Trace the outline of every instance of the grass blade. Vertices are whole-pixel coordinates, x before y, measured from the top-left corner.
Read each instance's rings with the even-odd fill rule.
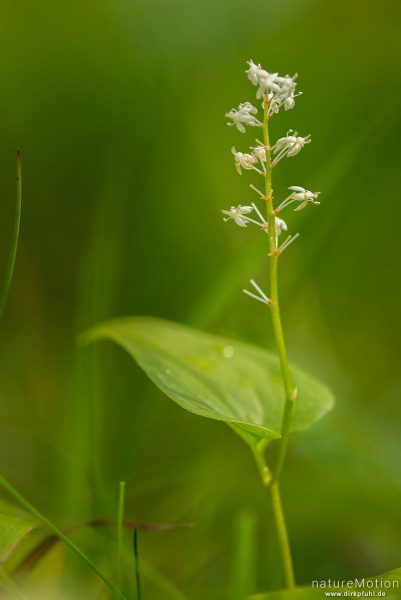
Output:
[[[2,315],[7,301],[13,275],[17,250],[19,237],[22,202],[22,185],[21,162],[21,155],[20,150],[17,150],[16,158],[17,164],[17,183],[16,206],[15,218],[11,249],[6,269],[5,279],[4,282],[0,297],[0,319]]]
[[[125,487],[125,482],[120,482],[119,487],[118,503],[117,516],[117,541],[116,574],[116,584],[118,589],[121,590],[122,579],[123,549],[123,538],[124,516]]]
[[[46,517],[37,510],[9,481],[0,474],[0,486],[4,488],[8,493],[54,533],[62,541],[111,589],[120,600],[127,600],[116,587],[80,549],[56,526]]]
[[[60,539],[55,534],[51,534],[40,541],[23,560],[18,567],[18,572],[26,572],[33,569],[46,553],[49,552]],[[167,531],[184,528],[189,528],[193,525],[186,523],[169,524],[155,523],[138,523],[124,519],[122,523],[122,528],[132,531],[136,528],[140,531]],[[75,523],[63,528],[63,533],[66,535],[83,528],[102,528],[117,527],[117,522],[104,519],[91,519]],[[143,570],[143,560],[142,562],[142,572]]]
[[[139,569],[139,564],[138,541],[138,529],[136,528],[134,529],[133,538],[133,547],[135,559],[135,572],[136,586],[137,600],[142,600],[141,591],[141,585]]]

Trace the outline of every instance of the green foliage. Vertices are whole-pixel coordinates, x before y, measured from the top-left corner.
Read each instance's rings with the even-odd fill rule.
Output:
[[[124,600],[124,596],[117,590],[112,582],[103,573],[85,553],[81,551],[73,541],[68,537],[50,520],[41,513],[0,473],[0,486],[36,518],[39,522],[50,530],[90,569],[116,594],[117,598]],[[17,530],[17,525],[10,523],[7,529],[12,532]],[[21,526],[18,529],[21,533]],[[26,533],[30,532],[23,529]]]
[[[155,384],[170,398],[183,408],[195,414],[226,422],[253,447],[279,438],[284,403],[281,374],[278,359],[271,353],[239,341],[215,336],[171,322],[147,317],[131,317],[113,321],[100,325],[89,332],[84,339],[90,341],[103,338],[113,340],[127,351]],[[334,401],[332,394],[326,387],[298,368],[292,367],[292,373],[298,387],[298,394],[290,431],[295,432],[306,430],[332,408]]]
[[[24,538],[33,530],[38,527],[39,523],[37,520],[33,519],[31,515],[22,511],[19,511],[2,500],[0,503],[0,564],[5,562],[11,555]]]

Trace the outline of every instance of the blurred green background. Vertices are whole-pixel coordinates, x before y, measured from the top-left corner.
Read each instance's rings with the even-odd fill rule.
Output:
[[[119,480],[127,481],[127,516],[140,522],[193,522],[193,529],[140,535],[141,556],[191,599],[235,599],[241,551],[250,543],[246,579],[249,593],[282,586],[280,566],[268,502],[249,450],[225,425],[189,415],[160,394],[123,352],[109,344],[83,350],[77,346],[77,334],[101,320],[125,314],[151,314],[273,347],[272,330],[267,315],[240,292],[250,277],[267,278],[264,237],[222,223],[220,209],[253,200],[248,172],[241,179],[234,171],[230,146],[245,151],[254,141],[254,130],[242,135],[226,125],[225,112],[244,100],[254,101],[255,89],[243,74],[249,57],[271,71],[299,73],[299,87],[304,93],[294,110],[273,118],[273,139],[293,127],[314,140],[295,160],[283,161],[275,173],[274,191],[279,198],[291,184],[321,191],[321,205],[288,216],[289,227],[302,235],[281,261],[282,308],[291,359],[328,383],[337,395],[337,409],[310,431],[292,440],[283,491],[298,581],[371,575],[401,566],[400,371],[400,181],[401,4],[396,0],[341,0],[335,3],[313,0],[202,0],[72,0],[65,2],[2,0],[0,21],[1,115],[0,174],[1,268],[4,272],[11,237],[15,194],[15,148],[23,151],[24,204],[20,246],[9,304],[1,326],[0,365],[0,468],[36,505],[61,524],[91,517],[114,518]],[[67,553],[58,569],[51,555],[36,578],[60,590],[60,576],[82,592],[73,597],[98,597],[98,583]],[[91,534],[77,536],[86,552],[107,566],[113,551],[111,542],[102,550]],[[170,597],[153,583],[145,581],[145,599]],[[84,595],[81,590],[93,583],[97,591]]]

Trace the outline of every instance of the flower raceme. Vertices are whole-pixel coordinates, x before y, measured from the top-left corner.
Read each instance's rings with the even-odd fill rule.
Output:
[[[256,98],[262,101],[263,119],[259,120],[257,110],[251,103],[245,103],[225,114],[231,121],[228,125],[235,126],[241,133],[245,133],[247,126],[255,127],[259,126],[263,131],[262,143],[256,138],[256,146],[250,147],[251,153],[242,153],[231,147],[236,169],[241,176],[242,169],[262,175],[264,184],[256,186],[251,183],[250,187],[258,196],[257,203],[264,202],[266,214],[265,217],[255,203],[235,206],[223,211],[224,221],[232,221],[242,228],[247,228],[250,223],[266,233],[270,268],[269,277],[269,297],[253,278],[248,289],[243,289],[244,294],[267,307],[271,310],[272,323],[278,354],[285,400],[281,425],[279,446],[275,468],[271,472],[264,459],[263,450],[253,450],[260,469],[264,485],[270,489],[287,590],[294,590],[296,585],[288,534],[280,498],[279,483],[285,459],[289,436],[292,429],[292,413],[298,390],[292,379],[292,373],[288,362],[286,345],[281,316],[279,297],[279,256],[299,237],[299,233],[283,236],[284,242],[279,238],[288,229],[285,221],[277,215],[294,203],[296,211],[302,210],[309,204],[319,204],[317,199],[319,194],[300,186],[290,186],[288,196],[277,207],[273,192],[272,181],[275,168],[282,159],[296,157],[311,140],[311,135],[300,136],[297,131],[290,130],[273,144],[270,140],[269,122],[281,109],[290,110],[294,108],[296,99],[297,76],[281,76],[276,72],[272,73],[263,69],[261,65],[249,60],[246,72],[249,80],[257,88]]]
[[[242,169],[256,172],[265,179],[266,191],[263,192],[252,184],[250,186],[257,194],[260,200],[266,203],[268,207],[267,219],[263,216],[256,204],[232,206],[227,210],[223,210],[224,221],[233,221],[243,229],[252,223],[270,235],[269,224],[274,222],[275,229],[274,236],[269,235],[269,257],[276,258],[297,239],[300,234],[290,235],[279,245],[279,235],[288,229],[285,221],[276,215],[292,204],[297,204],[295,211],[300,211],[310,204],[321,204],[317,199],[320,192],[312,192],[301,186],[290,186],[288,189],[290,193],[275,209],[273,194],[271,187],[271,170],[284,158],[291,158],[297,156],[305,146],[311,142],[311,135],[300,136],[297,131],[290,129],[285,136],[278,139],[273,145],[269,145],[269,138],[265,130],[268,122],[283,106],[286,111],[294,108],[296,98],[302,93],[296,92],[297,84],[297,76],[280,76],[277,72],[271,73],[263,69],[261,65],[248,60],[246,73],[250,82],[257,87],[256,98],[261,99],[264,113],[263,123],[258,117],[258,109],[249,102],[240,103],[238,110],[234,108],[225,115],[230,121],[228,125],[236,127],[241,133],[246,133],[246,126],[263,128],[265,142],[256,139],[256,145],[250,147],[251,152],[244,153],[239,151],[233,145],[232,152],[237,172],[241,175]],[[244,290],[247,295],[270,306],[272,302],[255,282],[251,279],[252,291]]]

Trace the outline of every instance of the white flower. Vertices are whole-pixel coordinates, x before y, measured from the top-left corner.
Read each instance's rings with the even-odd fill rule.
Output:
[[[292,193],[276,208],[276,214],[294,202],[299,202],[301,203],[298,207],[293,210],[297,211],[302,210],[310,202],[314,204],[319,205],[320,203],[317,198],[321,192],[311,192],[300,186],[291,186],[288,188]]]
[[[270,305],[271,301],[266,295],[256,282],[252,279],[251,278],[250,282],[254,289],[256,290],[257,294],[256,294],[245,289],[243,291],[244,293],[252,298],[261,302],[265,304]]]
[[[291,157],[296,156],[302,149],[305,145],[311,142],[310,135],[304,137],[300,136],[294,131],[292,135],[292,130],[287,131],[287,136],[280,138],[276,143],[273,149],[273,153],[276,154],[273,164],[277,164],[284,156]]]
[[[250,170],[255,169],[256,171],[255,165],[257,162],[257,158],[253,155],[236,151],[236,148],[233,146],[231,150],[234,156],[235,164],[237,172],[241,175],[242,174],[241,169],[242,168]]]
[[[225,116],[233,121],[232,123],[227,123],[230,127],[235,125],[240,132],[243,133],[246,131],[244,125],[253,126],[260,126],[261,124],[259,120],[254,116],[257,114],[257,110],[250,102],[246,102],[239,105],[238,109],[233,108],[230,112],[226,113]]]
[[[255,158],[262,163],[262,166],[266,161],[266,150],[264,146],[258,145],[260,146],[255,147],[251,147],[252,153]]]
[[[263,70],[260,64],[256,65],[252,60],[250,60],[246,62],[249,66],[249,67],[246,71],[248,78],[254,86],[259,84],[259,79],[260,75],[263,71]]]
[[[268,115],[271,116],[278,113],[280,108],[281,107],[283,103],[282,99],[278,98],[274,98],[271,94],[271,98],[268,98],[269,104]]]
[[[268,231],[268,222],[259,210],[255,203],[250,206],[244,206],[238,205],[237,207],[233,206],[228,210],[222,210],[223,215],[224,214],[228,216],[222,220],[226,222],[232,220],[241,227],[245,227],[250,223],[257,225],[266,232]],[[277,239],[282,231],[287,231],[287,225],[284,220],[283,220],[275,216],[275,234]],[[258,215],[259,221],[247,215],[253,211]]]
[[[289,110],[295,107],[295,97],[293,96],[289,96],[291,97],[286,98],[284,102],[284,106],[285,110]]]
[[[288,189],[293,192],[290,197],[293,201],[297,201],[302,203],[294,210],[297,211],[302,210],[310,202],[314,204],[319,205],[320,203],[317,199],[319,192],[312,192],[300,186],[290,186]]]
[[[300,93],[296,94],[296,81],[297,75],[291,76],[287,75],[283,77],[278,75],[278,73],[270,73],[263,69],[260,64],[255,64],[251,59],[247,63],[249,67],[246,72],[250,81],[253,85],[258,86],[256,97],[261,98],[264,96],[269,105],[268,112],[270,116],[278,112],[282,105],[287,110],[291,110],[295,105],[295,99]]]
[[[222,219],[226,222],[232,220],[241,227],[247,227],[248,219],[244,216],[253,211],[253,207],[249,206],[243,206],[239,205],[236,207],[232,206],[229,210],[222,210],[223,214],[227,215],[227,218]]]
[[[277,97],[277,95],[280,91],[280,87],[277,82],[278,73],[268,73],[267,71],[261,70],[258,83],[259,87],[257,91],[256,97],[259,99],[272,93],[272,98]]]
[[[295,97],[296,84],[297,74],[295,74],[292,77],[288,75],[281,77],[277,77],[276,80],[280,88],[280,92],[276,95],[284,99],[293,98]]]
[[[260,64],[256,65],[251,59],[246,63],[250,66],[246,72],[250,81],[254,85],[259,87],[256,97],[260,99],[263,95],[267,95],[273,91],[277,92],[281,89],[276,80],[278,73],[274,73],[272,74],[263,69]]]
[[[291,143],[289,148],[287,154],[288,157],[292,157],[298,154],[305,145],[311,142],[310,135],[309,135],[305,137],[297,136],[292,136],[297,138],[296,139],[293,143]]]
[[[278,236],[280,235],[282,231],[287,231],[288,229],[287,225],[285,221],[277,217],[275,219],[275,225],[276,235]]]

